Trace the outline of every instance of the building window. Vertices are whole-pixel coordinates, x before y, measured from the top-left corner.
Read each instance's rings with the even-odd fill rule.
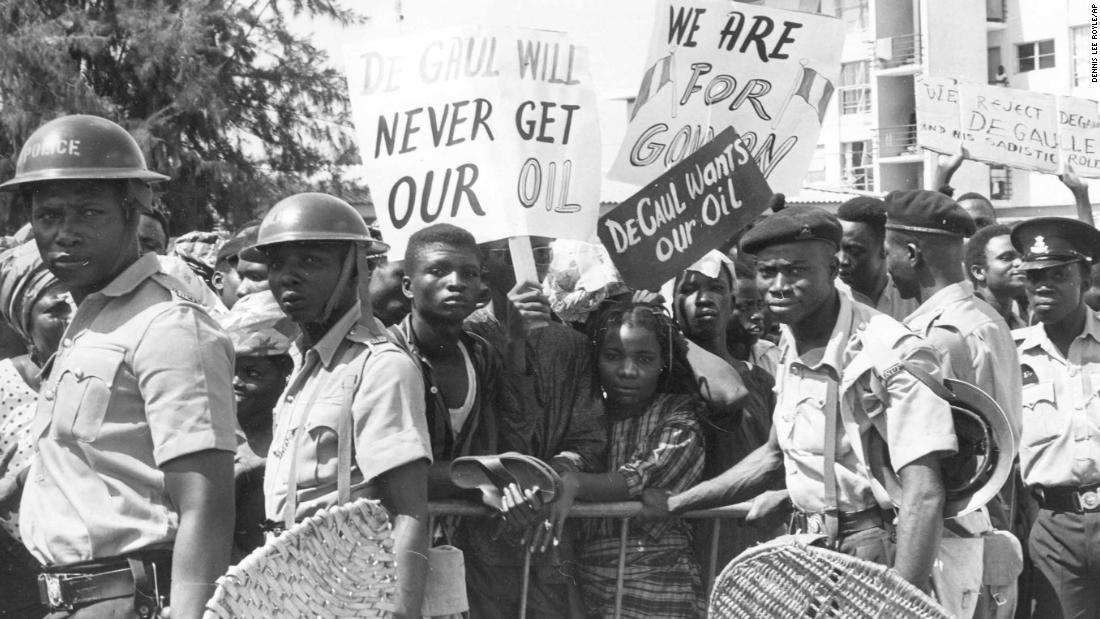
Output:
[[[1007,200],[1011,199],[1011,189],[1010,170],[1007,166],[997,165],[989,165],[990,181],[990,199],[995,200]]]
[[[1051,68],[1055,66],[1055,53],[1054,40],[1048,40],[1017,44],[1018,72],[1025,72],[1034,70]]]
[[[867,113],[871,108],[871,95],[869,75],[869,61],[860,61],[856,62],[843,63],[841,67],[840,84],[840,90],[841,113],[845,115]]]
[[[826,154],[824,145],[818,144],[815,149],[808,171],[804,179],[804,185],[813,184],[820,184],[826,182]]]
[[[1070,39],[1072,51],[1073,73],[1073,85],[1078,86],[1091,82],[1090,67],[1091,50],[1090,45],[1090,27],[1086,25],[1071,27]]]
[[[868,28],[869,22],[869,0],[838,0],[837,15],[842,21],[845,28],[845,32],[849,34],[865,32]]]
[[[844,184],[851,188],[866,191],[874,191],[874,170],[872,156],[872,144],[870,140],[855,142],[845,142],[841,144],[841,164]]]

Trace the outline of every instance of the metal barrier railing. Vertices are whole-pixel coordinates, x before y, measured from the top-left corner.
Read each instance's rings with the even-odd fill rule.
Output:
[[[569,513],[569,518],[620,518],[619,531],[620,541],[615,602],[614,619],[620,619],[624,574],[626,561],[629,520],[642,512],[643,506],[641,502],[576,502]],[[716,576],[719,547],[718,543],[722,520],[742,519],[748,514],[751,503],[745,502],[731,506],[686,512],[677,516],[689,519],[711,519],[711,545],[705,583],[708,594]],[[483,505],[461,500],[436,500],[429,503],[429,515],[432,520],[441,516],[489,517],[497,512]],[[530,575],[530,553],[525,553],[521,597],[520,619],[526,614],[526,601]]]

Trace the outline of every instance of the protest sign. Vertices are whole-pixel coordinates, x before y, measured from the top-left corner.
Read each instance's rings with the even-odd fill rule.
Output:
[[[1100,178],[1100,119],[1097,102],[1089,99],[1061,96],[1058,100],[1058,140],[1062,166],[1062,170],[1068,166],[1079,176],[1085,178]]]
[[[387,38],[372,37],[344,51],[352,114],[383,237],[400,257],[411,233],[437,222],[453,223],[470,231],[479,242],[533,235],[578,239],[590,239],[597,217],[601,175],[598,118],[585,49],[569,42],[565,34],[547,31],[472,26]]]
[[[767,208],[772,192],[742,138],[731,126],[601,218],[597,228],[599,237],[626,284],[637,289],[658,290],[661,285],[710,251],[726,242]]]
[[[608,177],[642,186],[683,160],[727,126],[737,127],[746,148],[773,189],[797,194],[815,150],[823,116],[837,83],[844,35],[841,23],[833,17],[716,0],[679,1],[665,0],[659,4],[646,67],[634,104],[624,141]]]
[[[1056,100],[1053,95],[997,86],[962,83],[958,85],[961,114],[961,126],[970,156],[975,160],[999,163],[1017,168],[1052,173],[1058,170],[1058,138]]]
[[[959,122],[960,113],[956,80],[952,79],[918,75],[915,80],[915,91],[917,126],[917,141],[920,146],[926,149],[946,154],[953,154],[958,152],[962,137]]]

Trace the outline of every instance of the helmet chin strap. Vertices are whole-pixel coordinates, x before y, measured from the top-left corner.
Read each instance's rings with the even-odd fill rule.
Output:
[[[140,247],[137,233],[140,223],[140,211],[137,202],[128,195],[122,202],[124,217],[126,223],[123,238],[133,242],[128,245],[124,242],[118,249],[116,256],[110,272],[112,279],[128,267],[133,261],[127,262],[130,258],[140,257]],[[128,209],[130,214],[125,214]],[[110,282],[104,282],[105,285]]]
[[[344,258],[336,284],[324,308],[320,323],[327,324],[339,301],[342,294],[346,291],[351,279],[356,263],[356,258],[357,248],[355,243],[350,243]]]

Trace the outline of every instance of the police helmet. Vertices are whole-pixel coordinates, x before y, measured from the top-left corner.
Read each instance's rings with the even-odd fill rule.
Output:
[[[941,461],[941,472],[946,494],[943,517],[950,518],[964,515],[978,509],[990,501],[1001,489],[1009,478],[1018,449],[1018,440],[1004,411],[996,401],[975,385],[955,379],[943,379],[943,390],[929,385],[941,398],[949,401],[959,448],[957,452]],[[872,432],[868,448],[868,466],[876,480],[883,486],[895,504],[900,504],[902,493],[900,480],[890,463],[887,445],[877,432]]]
[[[362,245],[368,255],[384,254],[389,248],[387,244],[373,238],[369,228],[357,211],[345,201],[330,195],[321,193],[300,193],[284,199],[271,208],[260,223],[255,243],[241,251],[240,257],[248,261],[267,263],[266,248],[278,244],[290,242],[335,241],[345,241]]]
[[[0,185],[0,190],[16,190],[29,184],[57,180],[118,180],[133,179],[148,183],[169,180],[167,176],[149,170],[144,157],[135,139],[122,127],[107,119],[89,115],[68,115],[51,121],[38,128],[25,142],[17,159],[15,177]]]

